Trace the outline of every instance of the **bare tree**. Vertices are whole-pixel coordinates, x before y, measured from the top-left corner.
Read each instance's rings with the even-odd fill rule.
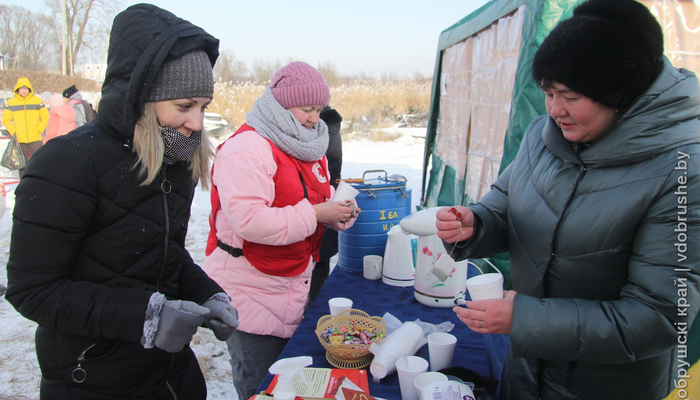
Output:
[[[227,49],[222,50],[214,68],[214,75],[216,80],[222,82],[240,83],[249,80],[248,74],[248,70],[244,62],[235,58],[233,51]]]
[[[265,83],[270,81],[274,75],[274,73],[289,63],[283,64],[278,60],[274,62],[267,62],[256,59],[253,63],[251,75],[252,80],[258,83]]]
[[[24,36],[21,39],[21,45],[25,50],[29,69],[36,69],[43,70],[50,69],[52,70],[57,67],[55,60],[59,49],[58,45],[60,37],[53,20],[49,16],[38,14],[33,14],[34,23],[26,27]]]
[[[57,65],[53,62],[57,49],[57,30],[52,20],[46,16],[32,12],[21,6],[14,6],[0,5],[0,26],[4,27],[0,31],[0,51],[5,57],[5,67],[10,69],[44,71]]]
[[[334,64],[328,62],[323,62],[319,63],[318,68],[317,66],[318,71],[322,74],[327,84],[331,87],[337,87],[342,83],[340,77]]]
[[[68,75],[73,75],[74,67],[81,54],[83,47],[89,49],[91,57],[95,57],[95,52],[100,55],[97,61],[101,63],[108,40],[109,32],[113,18],[122,7],[122,1],[96,0],[45,0],[46,6],[50,9],[53,16],[60,22],[63,17],[63,7],[65,3],[66,33],[66,56],[68,68]],[[59,22],[58,26],[63,26]]]

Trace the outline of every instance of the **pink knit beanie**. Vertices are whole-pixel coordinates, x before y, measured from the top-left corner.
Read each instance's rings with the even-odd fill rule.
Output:
[[[59,93],[53,93],[52,96],[49,101],[49,106],[52,107],[59,107],[63,105],[64,105],[64,103],[63,96]]]
[[[329,104],[330,96],[329,88],[320,72],[311,66],[303,62],[293,62],[276,72],[271,81],[271,87],[273,95],[278,102],[286,109],[303,106],[316,105],[321,105],[325,106]]]

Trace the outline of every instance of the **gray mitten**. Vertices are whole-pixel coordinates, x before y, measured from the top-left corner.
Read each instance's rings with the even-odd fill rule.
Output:
[[[225,341],[231,336],[239,324],[237,311],[230,303],[229,297],[224,293],[217,293],[202,305],[211,311],[205,317],[205,325],[212,330],[218,340]]]
[[[165,351],[173,353],[181,351],[191,340],[198,328],[202,324],[204,316],[210,313],[208,309],[190,301],[176,300],[169,300],[164,303],[161,310],[158,325],[153,342],[155,346]]]

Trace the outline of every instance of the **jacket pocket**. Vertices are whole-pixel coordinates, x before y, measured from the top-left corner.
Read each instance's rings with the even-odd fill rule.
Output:
[[[98,339],[84,348],[76,358],[76,366],[71,375],[73,382],[81,384],[87,379],[87,372],[85,369],[89,364],[94,363],[106,358],[115,353],[122,342],[103,339]]]
[[[140,344],[101,338],[91,338],[59,333],[57,342],[58,360],[61,370],[61,378],[77,393],[89,393],[93,392],[112,395],[114,397],[128,398],[132,395],[131,391],[140,387],[155,375],[161,374],[165,375],[169,362],[168,353],[157,349],[144,349]]]

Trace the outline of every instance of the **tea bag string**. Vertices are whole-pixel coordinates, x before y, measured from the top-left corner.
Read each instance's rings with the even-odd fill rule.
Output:
[[[453,253],[455,248],[457,247],[456,245],[459,241],[460,237],[462,233],[462,229],[460,226],[460,232],[458,233],[456,241],[454,242],[455,244],[450,251],[448,255],[450,258],[454,260],[453,256],[452,258],[452,253]]]
[[[463,216],[455,207],[451,207],[449,211],[451,213],[456,216],[457,220],[460,221],[460,225],[461,225],[461,220]],[[473,262],[469,261],[469,265],[470,264],[476,268],[482,275],[484,274],[480,267]],[[455,243],[459,242],[459,240],[463,232],[463,228],[460,226],[459,233],[458,233],[456,242]],[[457,246],[453,246],[448,255],[448,256],[454,260],[454,257],[453,259],[452,254]]]
[[[463,229],[461,225],[462,214],[454,207],[451,207],[449,212],[455,215],[458,221],[460,221],[460,228],[455,243],[459,242],[459,239],[463,233]],[[467,302],[464,297],[457,295],[454,302],[457,305],[462,305],[466,306]],[[480,267],[471,261],[467,260],[467,263],[475,267],[482,275],[484,274]],[[453,246],[448,256],[453,260],[452,253],[457,246]],[[462,293],[465,297],[466,292]]]
[[[453,254],[455,247],[456,249],[456,243],[458,243],[462,233],[463,233],[463,229],[461,225],[461,220],[463,216],[455,207],[451,207],[449,211],[451,213],[456,216],[457,220],[460,221],[460,227],[459,232],[457,236],[457,240],[454,242],[455,244],[450,251],[448,255],[450,258],[454,260],[453,256],[452,258],[452,252]]]

